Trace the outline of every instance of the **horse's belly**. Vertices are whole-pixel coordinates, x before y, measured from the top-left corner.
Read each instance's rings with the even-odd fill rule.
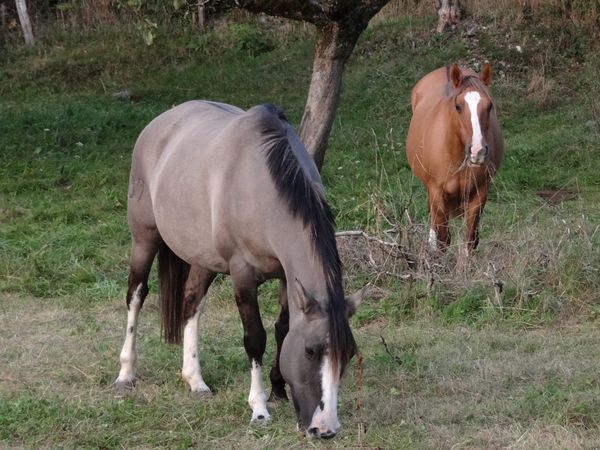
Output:
[[[210,229],[199,226],[198,222],[188,221],[183,217],[179,216],[180,221],[175,227],[171,221],[157,219],[157,227],[162,238],[166,245],[170,248],[182,259],[188,263],[194,265],[198,265],[215,272],[224,273],[229,273],[229,265],[227,260],[220,254],[215,245],[212,238],[212,234]]]

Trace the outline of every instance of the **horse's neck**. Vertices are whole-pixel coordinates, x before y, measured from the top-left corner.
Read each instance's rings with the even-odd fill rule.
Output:
[[[295,280],[298,279],[309,294],[310,293],[316,299],[322,301],[327,301],[328,297],[327,286],[322,263],[318,255],[314,252],[314,248],[310,239],[297,239],[293,242],[289,242],[280,258],[285,274],[287,284],[288,298],[288,303],[290,307],[290,315],[293,317],[298,310],[296,303],[293,299],[296,294]]]

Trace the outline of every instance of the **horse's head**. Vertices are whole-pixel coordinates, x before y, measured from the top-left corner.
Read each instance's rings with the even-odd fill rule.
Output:
[[[331,302],[325,307],[326,302],[315,298],[296,280],[295,287],[290,293],[296,306],[300,312],[290,319],[290,328],[282,346],[280,358],[280,368],[285,381],[289,384],[293,402],[297,415],[299,428],[304,429],[308,436],[330,438],[335,436],[340,426],[337,415],[337,394],[340,380],[346,366],[357,350],[348,322],[349,317],[353,314],[363,295],[363,290],[347,298],[343,305],[339,308],[332,307]]]
[[[474,165],[480,165],[486,162],[488,157],[488,145],[486,139],[488,128],[493,107],[493,103],[488,88],[492,79],[491,65],[485,63],[478,77],[470,74],[465,76],[457,65],[453,64],[450,69],[449,77],[454,89],[453,101],[454,105],[454,111],[460,125],[460,135],[465,148],[465,162]]]

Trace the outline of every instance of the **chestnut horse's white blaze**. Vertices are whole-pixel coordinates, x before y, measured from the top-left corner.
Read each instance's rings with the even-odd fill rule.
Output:
[[[322,395],[321,401],[314,413],[309,429],[318,429],[319,435],[329,432],[337,433],[340,426],[337,414],[337,395],[340,381],[339,370],[335,373],[329,357],[324,356],[321,371]]]
[[[248,398],[248,402],[252,410],[252,421],[261,421],[271,419],[267,409],[267,400],[262,377],[262,370],[261,366],[254,358],[251,363],[251,383],[250,392]]]
[[[210,389],[206,384],[202,378],[198,352],[198,330],[199,320],[202,310],[200,305],[204,305],[204,298],[198,307],[196,312],[186,323],[184,327],[183,342],[183,357],[182,376],[189,386],[192,392],[203,392],[210,393]]]
[[[478,112],[478,105],[481,99],[481,95],[475,91],[470,91],[464,97],[470,111],[471,124],[472,128],[471,153],[474,157],[483,149],[483,137],[480,124]]]
[[[141,298],[140,294],[142,290],[141,283],[135,290],[128,309],[127,318],[126,337],[119,357],[121,366],[117,381],[125,384],[133,383],[135,379],[135,365],[137,357],[136,346],[136,336],[138,321],[138,314],[141,307]]]
[[[276,358],[270,373],[272,400],[287,400],[286,383],[289,387],[298,421],[309,434],[318,437],[333,438],[339,427],[336,404],[340,376],[355,353],[356,346],[348,320],[358,304],[357,297],[347,302],[343,291],[341,262],[336,243],[334,217],[326,201],[321,178],[313,160],[281,111],[272,105],[259,105],[245,111],[233,106],[214,102],[192,101],[173,108],[154,119],[140,134],[133,152],[128,195],[128,219],[132,240],[127,300],[128,309],[126,338],[120,355],[121,367],[116,388],[131,388],[135,379],[135,344],[138,313],[148,293],[148,278],[154,259],[158,256],[159,301],[165,341],[183,344],[182,376],[194,392],[209,393],[210,389],[202,378],[198,348],[198,326],[204,297],[218,273],[230,274],[236,303],[243,327],[243,343],[250,365],[250,388],[248,398],[253,422],[270,419],[262,376],[262,367],[267,338],[260,314],[257,287],[268,279],[279,279],[279,315],[275,324]]]

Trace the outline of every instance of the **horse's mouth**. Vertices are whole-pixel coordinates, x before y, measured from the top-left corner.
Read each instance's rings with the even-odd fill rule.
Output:
[[[480,167],[484,165],[486,161],[476,162],[474,162],[469,159],[467,163],[468,166],[473,167]]]

